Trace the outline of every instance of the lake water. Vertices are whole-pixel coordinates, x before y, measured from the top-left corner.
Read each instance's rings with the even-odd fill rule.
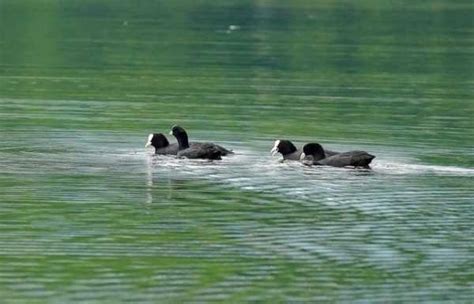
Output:
[[[66,1],[0,0],[0,297],[5,303],[230,302],[429,302],[472,303],[474,296],[474,163],[473,24],[474,8],[470,1],[357,1],[218,1],[183,1],[175,2],[95,0]],[[275,139],[290,139],[299,145],[314,140],[333,150],[363,149],[377,156],[370,171],[304,166],[298,163],[281,163],[269,153]],[[211,140],[237,152],[221,161],[182,160],[156,155],[143,147],[150,132],[167,132],[174,123],[184,126],[193,140]]]

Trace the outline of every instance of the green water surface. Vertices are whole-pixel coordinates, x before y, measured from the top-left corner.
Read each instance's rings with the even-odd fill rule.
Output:
[[[471,1],[273,1],[0,0],[0,298],[2,303],[132,303],[231,302],[472,303],[474,280],[474,96],[473,91],[474,7]],[[269,153],[275,139],[290,139],[299,145],[314,140],[336,150],[364,149],[376,155],[372,171],[305,167],[297,163],[281,163]],[[143,147],[149,132],[167,132],[175,122],[185,127],[193,139],[214,141],[234,150],[237,154],[217,163],[157,157]]]

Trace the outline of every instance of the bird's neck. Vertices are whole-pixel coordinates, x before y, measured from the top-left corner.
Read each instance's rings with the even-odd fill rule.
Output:
[[[317,151],[313,156],[313,157],[315,161],[319,161],[326,158],[326,156],[324,150],[320,150],[322,151]]]
[[[185,134],[180,134],[177,138],[178,143],[179,147],[179,150],[181,150],[189,148],[189,144],[187,134],[183,133]]]

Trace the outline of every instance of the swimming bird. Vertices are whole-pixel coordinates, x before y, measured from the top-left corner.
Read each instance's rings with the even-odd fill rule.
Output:
[[[271,150],[272,155],[276,155],[278,153],[282,154],[283,158],[283,160],[293,160],[300,161],[301,159],[301,154],[304,152],[300,149],[297,149],[291,141],[287,140],[277,140],[274,142],[274,146]],[[339,152],[337,152],[329,150],[325,150],[325,155],[331,156],[334,155],[339,154]]]
[[[147,142],[145,146],[146,147],[153,146],[155,149],[155,154],[166,155],[176,155],[178,152],[179,147],[177,143],[170,144],[166,136],[161,133],[151,133],[153,134],[149,134]]]
[[[336,167],[344,167],[348,166],[359,167],[370,169],[369,165],[375,156],[363,151],[356,150],[352,151],[345,152],[330,156],[326,156],[326,154],[323,148],[320,144],[316,143],[308,143],[303,148],[303,152],[300,157],[303,163],[309,165],[324,165]]]
[[[188,136],[186,132],[182,127],[176,125],[171,128],[170,134],[174,135],[178,142],[178,150],[177,155],[178,157],[193,158],[197,158],[210,159],[214,160],[221,159],[221,157],[229,154],[233,154],[233,151],[228,150],[223,147],[216,144],[207,142],[203,143],[194,143],[190,145],[188,141]]]
[[[172,143],[170,144],[168,140],[164,134],[160,133],[151,133],[148,137],[145,147],[153,146],[155,149],[155,154],[164,155],[177,155],[179,148],[179,143]],[[221,152],[223,156],[230,154],[233,154],[233,152],[222,147],[218,145],[216,145]],[[188,144],[191,147],[197,147],[201,146],[206,143],[192,142]]]

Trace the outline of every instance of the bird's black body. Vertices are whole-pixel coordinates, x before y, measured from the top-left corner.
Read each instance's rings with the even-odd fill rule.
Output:
[[[352,151],[345,152],[330,156],[326,156],[325,152],[320,144],[316,143],[309,143],[303,147],[303,151],[304,155],[303,162],[309,165],[324,165],[336,167],[345,167],[349,166],[356,167],[360,167],[370,169],[369,165],[375,156],[363,151],[356,150]]]
[[[221,159],[221,157],[229,154],[233,154],[233,152],[213,143],[195,143],[189,144],[188,137],[186,131],[182,127],[178,126],[173,126],[171,132],[174,135],[178,142],[178,151],[176,155],[179,157],[191,158],[195,159],[196,158],[206,159],[217,160]]]

